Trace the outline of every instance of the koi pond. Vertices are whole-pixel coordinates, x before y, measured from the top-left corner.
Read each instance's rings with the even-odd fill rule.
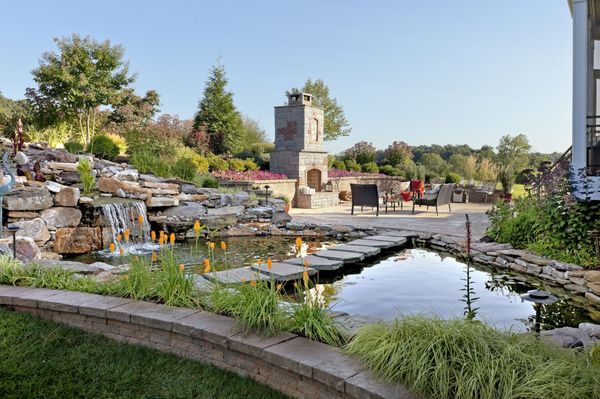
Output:
[[[431,315],[443,318],[462,317],[465,311],[465,290],[466,264],[448,255],[425,249],[412,248],[399,251],[388,251],[366,263],[346,265],[336,272],[321,273],[313,292],[334,311],[375,320],[389,320],[406,315]],[[572,294],[567,291],[549,286],[544,282],[533,277],[515,274],[508,271],[476,266],[471,266],[470,276],[472,289],[471,308],[475,309],[476,319],[501,329],[511,329],[515,331],[527,331],[532,325],[535,313],[533,304],[521,300],[520,295],[534,288],[540,288],[552,291],[561,300],[551,305],[545,305],[542,314],[545,329],[567,326],[576,326],[581,322],[600,322],[600,310],[587,302],[583,297]],[[250,265],[260,260],[270,259],[276,261],[296,256],[294,238],[286,237],[238,237],[225,239],[227,252],[215,249],[215,265],[217,270]],[[174,252],[189,269],[200,271],[202,262],[209,254],[205,243],[190,240],[175,245]],[[127,263],[129,258],[107,251],[99,252],[72,259],[86,262],[101,261],[112,264]],[[304,240],[302,253],[308,254],[330,247],[340,242],[333,240]],[[155,247],[147,246],[131,249],[130,253],[136,256],[150,256]]]

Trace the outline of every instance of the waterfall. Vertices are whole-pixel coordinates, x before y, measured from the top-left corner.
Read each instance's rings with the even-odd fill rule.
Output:
[[[151,228],[147,216],[146,207],[144,203],[140,201],[116,201],[98,205],[101,211],[107,225],[111,227],[113,238],[113,242],[117,245],[117,234],[123,235],[128,228],[130,234],[129,243],[125,243],[123,239],[120,244],[129,252],[139,246],[151,245],[150,234]],[[141,224],[139,219],[140,215],[142,217]]]

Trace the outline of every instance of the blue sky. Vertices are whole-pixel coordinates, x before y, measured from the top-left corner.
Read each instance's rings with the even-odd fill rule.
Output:
[[[328,150],[338,152],[361,140],[373,142],[378,148],[384,148],[395,139],[414,144],[468,144],[474,147],[496,143],[503,134],[526,133],[535,149],[543,152],[563,151],[570,145],[571,73],[571,18],[565,0],[519,0],[485,1],[478,0],[384,1],[325,0],[319,1],[111,1],[98,2],[70,1],[24,1],[2,2],[0,90],[10,98],[22,97],[26,87],[33,85],[30,72],[44,50],[54,49],[53,38],[76,32],[123,45],[132,70],[139,74],[135,86],[139,93],[155,88],[161,94],[162,112],[177,114],[186,118],[194,115],[210,66],[220,59],[226,68],[236,104],[240,111],[258,120],[269,134],[273,134],[273,106],[283,104],[285,89],[302,84],[308,77],[324,79],[344,109],[353,129],[351,136],[325,144]]]

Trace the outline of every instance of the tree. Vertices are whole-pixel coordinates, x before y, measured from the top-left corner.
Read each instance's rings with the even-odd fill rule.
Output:
[[[99,42],[89,37],[83,38],[76,34],[69,37],[55,40],[59,52],[45,52],[40,60],[39,66],[32,72],[40,94],[55,101],[60,110],[66,115],[77,119],[80,131],[88,145],[96,127],[96,116],[99,106],[114,104],[119,92],[135,80],[135,76],[129,74],[127,62],[123,60],[124,51],[121,46],[111,46],[110,41]]]
[[[242,121],[240,139],[240,146],[242,151],[248,151],[256,147],[257,144],[265,144],[267,141],[267,136],[265,130],[261,128],[261,127],[258,121],[242,114]]]
[[[475,178],[477,171],[478,166],[477,159],[474,155],[467,156],[459,154],[455,154],[450,157],[448,162],[452,170],[453,171],[458,174],[466,180],[471,180]]]
[[[501,138],[497,147],[496,163],[499,167],[498,175],[503,187],[504,192],[509,194],[513,185],[517,174],[527,167],[529,162],[529,152],[531,147],[526,136],[523,133],[515,136],[506,135]]]
[[[428,175],[433,175],[437,177],[444,176],[447,168],[447,165],[443,158],[437,153],[425,153],[421,158],[420,163],[426,168]]]
[[[11,137],[14,135],[15,129],[20,119],[26,127],[30,123],[32,111],[27,101],[23,100],[13,100],[3,96],[0,91],[0,133],[5,137]]]
[[[208,136],[210,149],[214,154],[230,154],[239,151],[241,144],[242,124],[242,120],[233,102],[233,93],[225,89],[228,83],[224,66],[220,65],[212,66],[209,74],[209,78],[204,89],[203,97],[199,104],[199,109],[194,120],[194,129],[198,130],[204,124]]]
[[[336,99],[331,97],[329,88],[321,78],[313,81],[309,78],[302,87],[301,89],[293,88],[286,92],[286,96],[292,93],[296,93],[303,92],[312,94],[313,105],[324,109],[324,140],[331,141],[343,136],[348,136],[352,130],[348,121],[344,113],[343,107],[339,105]]]
[[[388,163],[396,167],[409,163],[412,159],[412,152],[410,146],[402,141],[394,141],[385,151],[385,158]]]
[[[147,125],[160,110],[158,107],[160,103],[160,98],[158,93],[154,90],[147,91],[144,97],[137,96],[133,89],[125,89],[119,94],[112,111],[108,117],[109,122],[113,123],[123,130],[135,129]]]
[[[375,158],[376,148],[370,143],[363,141],[357,143],[353,146],[345,151],[344,154],[345,159],[353,159],[359,164],[363,165],[369,163],[374,162]]]

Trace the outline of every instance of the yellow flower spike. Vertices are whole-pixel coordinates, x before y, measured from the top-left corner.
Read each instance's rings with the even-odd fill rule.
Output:
[[[194,224],[193,228],[196,234],[198,234],[199,233],[201,229],[201,225],[199,220],[196,220]]]
[[[307,282],[309,277],[308,275],[308,271],[305,270],[303,273],[303,281],[306,283]]]
[[[273,260],[269,259],[267,261],[267,267],[270,272],[272,269],[272,261]]]
[[[303,266],[306,268],[308,268],[309,264],[308,260],[304,260],[303,262]]]
[[[215,244],[214,242],[210,242],[209,245],[211,250],[214,250],[215,248]]]
[[[140,226],[143,225],[144,219],[143,215],[139,214],[141,215],[138,215],[138,222]]]
[[[210,258],[209,260],[208,258],[204,260],[204,273],[209,273],[211,269]]]
[[[129,240],[130,235],[130,231],[129,229],[125,229],[124,234],[125,241],[128,242]]]
[[[255,280],[251,280],[249,284],[251,285],[249,286],[256,287],[257,284]]]
[[[114,253],[116,249],[115,245],[116,244],[112,243],[109,245],[109,249],[111,253]]]
[[[156,239],[156,233],[155,231],[151,231],[151,239],[153,243]]]
[[[172,245],[175,243],[175,234],[173,233],[171,233],[169,238],[171,246]]]
[[[301,237],[297,237],[295,241],[296,247],[299,251],[301,249],[302,245],[302,239]]]
[[[247,280],[245,279],[247,278],[242,277],[241,280],[242,284],[245,284]]]
[[[220,245],[222,250],[225,250],[223,251],[227,250],[227,246],[225,242],[223,241],[221,241]]]
[[[129,275],[127,274],[126,274],[123,276],[124,280],[128,280],[129,279]]]
[[[184,271],[185,267],[185,265],[184,264],[180,264],[179,266],[179,270],[182,272]]]
[[[277,284],[276,288],[278,292],[279,291],[282,289],[283,285],[281,284]]]
[[[124,252],[124,248],[122,246],[120,249],[119,247],[119,252],[120,256],[123,256],[125,251]]]
[[[151,260],[152,262],[156,262],[157,261],[157,257],[158,257],[156,253],[154,252],[152,252],[151,256]]]
[[[116,238],[117,242],[120,242],[122,240],[122,236],[119,232],[119,234],[117,234]]]

